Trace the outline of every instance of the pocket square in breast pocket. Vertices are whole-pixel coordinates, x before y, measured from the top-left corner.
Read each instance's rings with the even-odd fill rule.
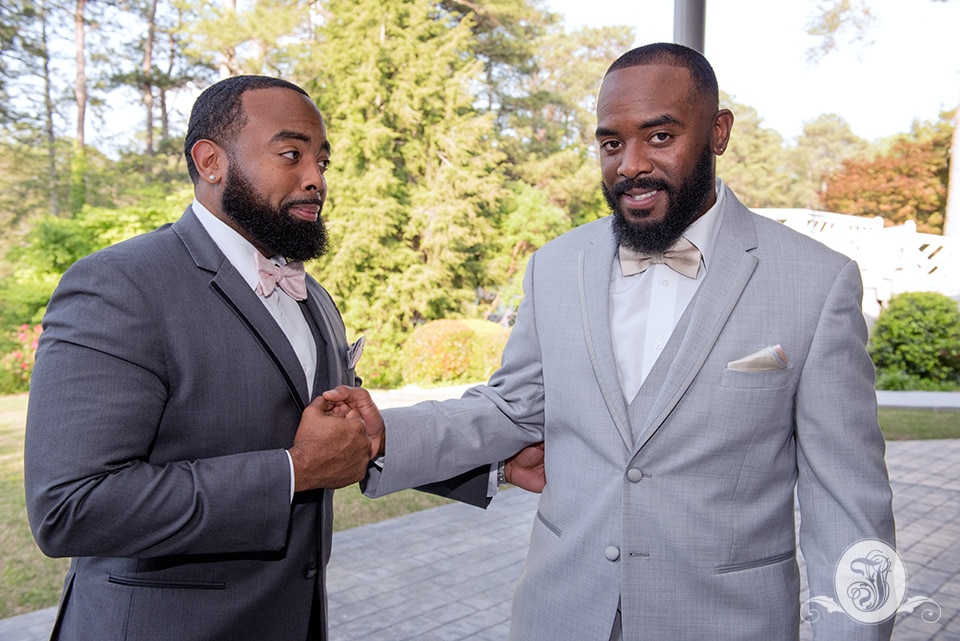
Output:
[[[788,362],[787,356],[781,346],[778,344],[772,346],[768,346],[743,358],[731,361],[727,365],[727,369],[739,371],[764,371],[786,369]]]
[[[361,357],[365,343],[365,336],[362,336],[348,348],[347,357],[347,365],[348,369],[355,369]]]

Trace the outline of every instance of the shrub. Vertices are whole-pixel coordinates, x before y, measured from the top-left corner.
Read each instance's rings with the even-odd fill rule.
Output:
[[[878,371],[878,389],[955,389],[960,387],[960,309],[955,301],[943,294],[932,292],[909,292],[895,296],[881,313],[874,326],[869,345],[869,351]]]
[[[37,344],[42,329],[39,324],[34,326],[22,325],[17,331],[12,333],[9,339],[15,346],[13,350],[0,357],[0,393],[5,394],[27,391],[32,372]]]
[[[489,321],[479,320],[456,320],[444,319],[429,322],[420,326],[413,332],[404,345],[403,379],[406,384],[434,385],[467,383],[487,380],[499,364],[501,354],[510,330]]]

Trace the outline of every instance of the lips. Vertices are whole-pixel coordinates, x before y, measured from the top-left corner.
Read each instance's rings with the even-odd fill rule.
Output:
[[[622,194],[621,201],[624,207],[628,209],[649,209],[653,207],[658,199],[662,191],[658,189],[652,190],[631,190]]]
[[[321,205],[315,202],[295,204],[288,207],[288,210],[291,215],[299,219],[307,221],[316,221],[319,215],[321,209]]]

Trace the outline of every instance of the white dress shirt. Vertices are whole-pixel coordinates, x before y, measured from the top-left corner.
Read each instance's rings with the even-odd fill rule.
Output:
[[[632,401],[658,358],[684,312],[706,275],[721,223],[724,194],[721,181],[717,179],[716,187],[717,201],[706,213],[695,221],[682,234],[702,252],[701,268],[696,279],[687,278],[663,264],[654,264],[643,272],[626,277],[622,275],[619,257],[614,259],[611,272],[610,299],[612,336],[621,388],[628,403]]]
[[[301,364],[306,381],[309,396],[312,397],[314,377],[317,365],[317,355],[315,339],[298,302],[285,293],[281,288],[277,287],[268,297],[257,296],[279,325],[296,353]],[[235,230],[215,216],[196,199],[192,206],[195,214],[204,228],[227,259],[246,281],[252,290],[256,290],[259,280],[255,256],[258,250]],[[287,452],[290,469],[290,497],[293,498],[295,484],[293,462]],[[286,262],[284,257],[272,257],[279,265]]]

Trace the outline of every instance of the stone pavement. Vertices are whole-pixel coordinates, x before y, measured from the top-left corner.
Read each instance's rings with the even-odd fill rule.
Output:
[[[513,584],[521,572],[538,496],[516,489],[501,492],[486,511],[455,503],[335,533],[333,557],[328,572],[331,641],[351,641],[372,638],[382,641],[501,641],[507,638]],[[956,440],[889,442],[887,452],[898,531],[898,548],[907,573],[906,599],[922,596],[932,600],[908,614],[900,614],[893,635],[894,641],[960,641],[960,439]],[[37,641],[48,637],[55,608],[48,609],[0,621],[0,641]],[[423,392],[397,389],[376,398],[380,406],[403,405],[417,400]],[[880,399],[883,405],[921,407],[926,393],[904,393]],[[953,396],[925,397],[933,407],[960,408],[960,393]],[[463,388],[426,391],[434,398],[458,396]],[[811,639],[811,627],[803,624],[801,639]]]

